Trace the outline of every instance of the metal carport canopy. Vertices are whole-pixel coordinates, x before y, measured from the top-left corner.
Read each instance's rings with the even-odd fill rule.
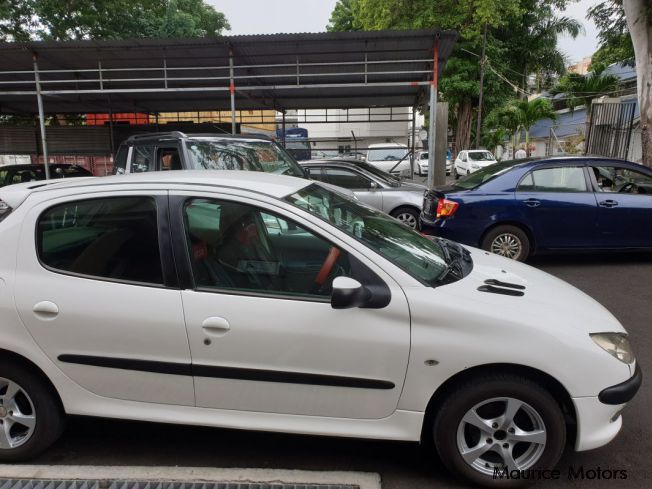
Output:
[[[131,112],[160,112],[222,110],[273,109],[278,110],[320,108],[403,107],[427,101],[425,97],[433,81],[434,56],[436,52],[440,74],[458,36],[454,31],[425,30],[393,31],[256,35],[190,39],[147,39],[125,40],[11,43],[0,43],[0,113],[37,113],[37,69],[46,113]],[[232,105],[232,92],[237,102]]]

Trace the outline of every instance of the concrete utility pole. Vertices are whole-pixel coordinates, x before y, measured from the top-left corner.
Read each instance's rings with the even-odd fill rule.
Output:
[[[427,185],[430,190],[434,185],[435,161],[435,147],[436,131],[437,113],[438,69],[439,41],[438,37],[435,41],[433,48],[434,52],[432,81],[430,87],[429,125],[428,144],[428,174]]]
[[[480,62],[480,83],[479,98],[477,119],[476,136],[476,143],[475,145],[476,149],[480,149],[481,137],[481,131],[482,115],[483,101],[484,79],[485,67],[486,59],[485,55],[486,51],[487,27],[486,22],[484,26],[483,41],[482,54]]]

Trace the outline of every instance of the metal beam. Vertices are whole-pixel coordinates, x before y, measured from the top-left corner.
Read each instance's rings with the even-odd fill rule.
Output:
[[[43,102],[42,97],[40,79],[38,67],[37,56],[34,52],[33,57],[34,74],[36,89],[37,100],[39,116],[39,123],[40,127],[42,148],[44,159],[45,179],[50,180],[50,175],[48,161],[48,154],[47,141],[45,127],[45,119]]]
[[[235,100],[235,90],[234,73],[234,69],[233,52],[231,48],[229,50],[229,71],[230,79],[229,90],[230,94],[231,114],[231,133],[236,135],[236,123]]]

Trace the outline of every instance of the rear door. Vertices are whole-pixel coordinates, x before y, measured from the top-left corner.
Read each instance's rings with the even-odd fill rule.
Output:
[[[628,166],[606,162],[591,165],[591,174],[596,191],[596,196],[598,204],[598,227],[602,246],[612,248],[648,248],[652,247],[652,177],[650,173],[634,169]]]
[[[597,227],[598,211],[596,199],[587,179],[588,173],[584,165],[570,166],[563,166],[539,168],[528,173],[520,182],[515,193],[516,204],[533,232],[537,248],[548,249],[581,248],[594,248],[598,234]]]
[[[38,345],[56,366],[78,385],[99,396],[136,401],[193,406],[194,390],[190,366],[190,354],[181,301],[181,293],[176,286],[167,237],[167,193],[162,191],[158,195],[116,192],[63,198],[38,204],[27,213],[23,221],[16,269],[15,304],[21,319]]]

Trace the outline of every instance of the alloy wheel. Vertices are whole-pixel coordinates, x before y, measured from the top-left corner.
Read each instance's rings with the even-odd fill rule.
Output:
[[[542,418],[537,411],[528,404],[515,398],[502,397],[486,400],[476,405],[467,412],[459,423],[457,431],[457,446],[462,459],[476,470],[484,474],[494,476],[494,470],[526,470],[531,468],[538,462],[545,450],[547,435]]]
[[[395,218],[407,225],[412,229],[416,229],[417,225],[417,221],[416,217],[412,214],[408,212],[403,212],[396,215]]]
[[[511,233],[504,233],[495,237],[491,244],[490,251],[493,253],[512,259],[517,260],[520,256],[523,249],[523,245],[519,237]]]
[[[33,402],[25,390],[19,385],[11,380],[0,377],[0,449],[14,449],[26,443],[33,435],[36,425],[36,416]]]

